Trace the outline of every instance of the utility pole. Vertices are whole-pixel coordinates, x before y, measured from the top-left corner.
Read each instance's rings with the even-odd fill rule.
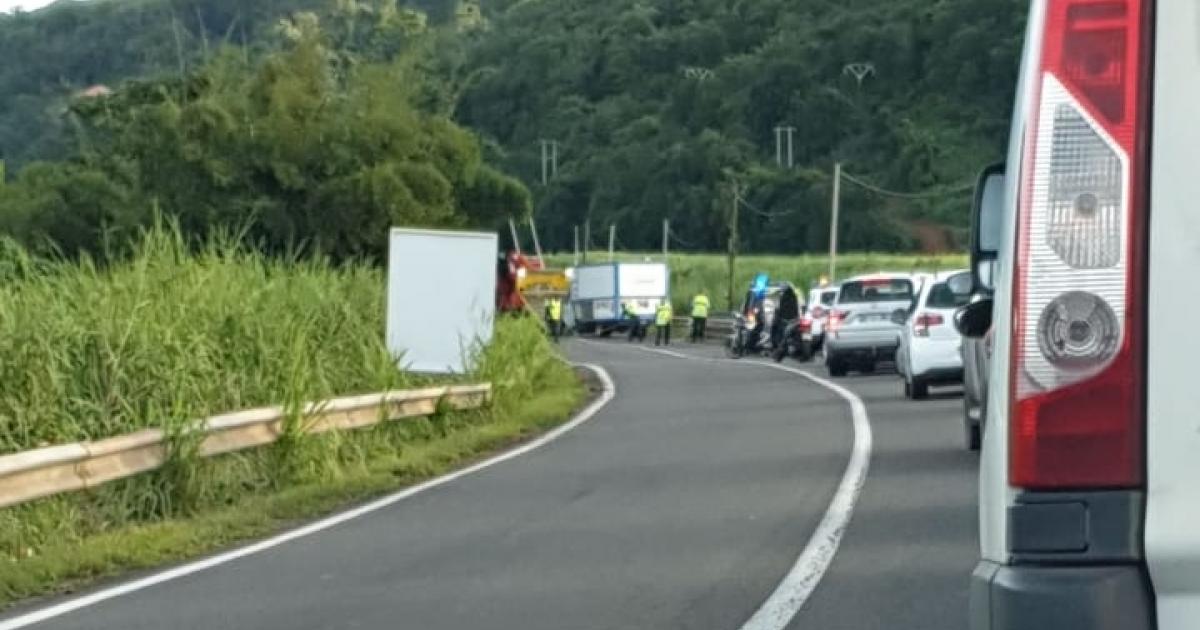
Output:
[[[608,245],[609,261],[611,263],[614,259],[615,244],[616,232],[616,227],[615,223],[610,225]]]
[[[575,225],[573,229],[574,245],[574,254],[573,261],[575,266],[578,266],[580,262],[580,239],[579,226]]]
[[[787,126],[778,126],[775,128],[776,142],[776,154],[777,166],[790,169],[794,167],[794,137],[795,127]],[[783,137],[786,133],[786,161],[784,148],[785,144]]]
[[[739,183],[734,178],[731,182],[732,192],[732,203],[728,228],[729,232],[727,253],[728,259],[728,288],[727,295],[729,307],[732,311],[734,304],[734,281],[738,241],[738,231],[740,200]]]
[[[590,218],[585,222],[584,231],[584,240],[582,250],[582,260],[583,264],[587,264],[588,255],[591,243],[590,234]]]
[[[793,139],[795,128],[790,126],[784,128],[787,133],[787,165],[788,169],[794,168],[794,148]]]
[[[551,140],[540,140],[541,151],[542,185],[545,186],[557,174],[558,158],[558,145],[557,141]]]
[[[842,166],[841,162],[837,162],[834,169],[830,235],[830,267],[829,276],[830,282],[836,282],[836,265],[838,242],[838,233],[840,202],[840,189]]]
[[[783,164],[782,134],[782,127],[775,127],[776,155],[777,166],[782,168]]]
[[[669,238],[670,228],[669,219],[664,218],[663,222],[662,241],[662,251],[664,262],[667,261],[669,249]]]

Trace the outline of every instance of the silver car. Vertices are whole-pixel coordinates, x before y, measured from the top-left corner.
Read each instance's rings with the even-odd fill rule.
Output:
[[[873,372],[878,361],[893,360],[897,349],[901,324],[896,321],[897,311],[909,311],[919,288],[920,278],[907,274],[896,273],[855,277],[841,284],[826,326],[825,363],[830,375],[836,377],[844,376],[851,369],[866,373]]]

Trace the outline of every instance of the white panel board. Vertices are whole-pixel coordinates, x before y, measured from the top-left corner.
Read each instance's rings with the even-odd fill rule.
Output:
[[[602,298],[612,299],[616,294],[616,273],[613,265],[600,265],[578,267],[575,273],[576,299],[587,300]]]
[[[466,363],[474,349],[492,339],[496,285],[497,237],[495,233],[481,233],[403,229],[391,230],[389,246],[387,309],[387,346],[394,355],[401,357],[401,365],[408,370],[437,373],[462,373],[470,367]]]
[[[657,263],[632,264],[624,263],[619,266],[619,283],[620,297],[625,298],[637,297],[646,298],[660,298],[668,294],[668,272],[665,264]]]

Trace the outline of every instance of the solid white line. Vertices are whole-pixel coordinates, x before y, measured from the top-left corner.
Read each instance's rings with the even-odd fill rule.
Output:
[[[748,621],[741,626],[741,630],[782,630],[790,623],[809,598],[830,566],[838,549],[868,475],[873,439],[872,431],[865,405],[857,395],[842,386],[797,368],[763,361],[718,359],[688,355],[672,351],[638,346],[642,350],[668,356],[706,362],[714,362],[770,368],[794,373],[836,393],[849,404],[852,414],[854,437],[849,461],[832,500],[825,514],[792,567],[773,592]]]
[[[615,385],[609,375],[600,365],[584,364],[580,366],[592,371],[603,383],[603,391],[599,398],[580,411],[572,420],[528,443],[458,471],[430,480],[363,505],[250,545],[79,597],[0,622],[0,630],[14,630],[23,628],[103,602],[240,559],[331,528],[346,522],[380,510],[421,493],[533,451],[555,440],[589,420],[616,395]]]
[[[850,405],[854,432],[851,455],[845,471],[828,509],[793,566],[774,591],[749,620],[742,626],[742,630],[781,630],[787,626],[804,605],[828,569],[838,549],[868,475],[873,439],[871,427],[864,403],[856,394],[837,384],[798,369],[780,365],[755,362],[761,365],[798,374],[838,394]]]

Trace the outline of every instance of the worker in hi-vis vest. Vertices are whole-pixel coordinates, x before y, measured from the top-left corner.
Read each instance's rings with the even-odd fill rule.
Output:
[[[692,306],[691,315],[692,319],[691,340],[693,343],[706,338],[706,326],[711,304],[705,290],[701,290],[692,300]]]
[[[546,326],[555,342],[559,340],[562,323],[562,302],[557,298],[551,298],[546,302],[545,311]]]
[[[656,335],[655,345],[670,345],[670,333],[672,314],[672,309],[668,299],[666,299],[658,305],[655,315]]]

